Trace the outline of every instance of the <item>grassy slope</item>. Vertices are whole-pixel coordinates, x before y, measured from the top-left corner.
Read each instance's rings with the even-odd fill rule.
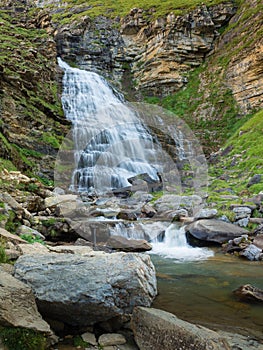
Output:
[[[112,18],[126,16],[132,8],[142,8],[145,10],[154,9],[152,12],[153,17],[157,17],[173,12],[177,14],[181,14],[199,5],[204,4],[209,6],[223,2],[225,1],[219,0],[165,0],[161,1],[157,0],[143,0],[139,1],[137,0],[133,1],[129,0],[105,0],[102,2],[98,2],[98,0],[89,0],[88,5],[86,0],[66,0],[63,7],[64,11],[53,15],[53,19],[62,23],[70,22],[84,15],[87,15],[91,17],[95,17],[101,15],[105,15]],[[76,8],[79,8],[79,13],[73,13],[72,9]],[[53,5],[54,11],[57,5]]]

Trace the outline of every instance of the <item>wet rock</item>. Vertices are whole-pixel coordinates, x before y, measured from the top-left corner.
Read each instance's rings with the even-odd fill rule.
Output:
[[[147,350],[159,349],[166,350],[176,349],[187,350],[207,350],[211,349],[216,350],[229,350],[229,346],[226,340],[217,333],[204,327],[198,326],[179,319],[173,314],[158,309],[139,307],[135,307],[132,317],[132,329],[134,333],[135,340],[140,349]]]
[[[249,218],[247,217],[242,219],[241,219],[235,222],[235,224],[241,227],[247,227],[249,223]]]
[[[155,270],[149,256],[136,253],[120,253],[108,254],[101,252],[94,252],[84,256],[77,254],[62,254],[51,253],[44,255],[25,255],[19,258],[15,265],[15,277],[28,284],[33,289],[40,312],[47,317],[74,326],[87,326],[119,316],[130,314],[136,305],[150,306],[153,299],[156,295],[156,283]]]
[[[245,257],[249,260],[252,261],[256,260],[260,260],[261,259],[262,249],[258,248],[256,245],[252,244],[250,244],[250,245],[240,252],[239,255]]]
[[[186,232],[192,236],[198,240],[206,242],[212,242],[216,243],[221,244],[229,240],[240,236],[248,233],[246,230],[233,224],[224,222],[220,220],[213,219],[209,220],[199,220],[191,224],[186,227]]]
[[[139,215],[135,212],[131,210],[126,210],[124,211],[120,211],[117,216],[117,219],[119,219],[133,221],[137,220],[138,216]]]
[[[234,296],[238,297],[240,300],[245,301],[256,301],[263,302],[263,290],[248,284],[241,286],[232,292],[236,295]]]
[[[129,252],[133,252],[148,251],[152,249],[152,247],[146,240],[138,239],[128,239],[124,237],[120,236],[115,236],[115,235],[110,237],[106,243],[107,247],[112,249],[125,251]]]
[[[31,329],[40,332],[51,334],[51,331],[49,326],[42,318],[37,309],[35,301],[34,296],[30,287],[15,278],[9,274],[0,270],[0,278],[1,282],[0,287],[0,325],[5,326],[19,327]]]

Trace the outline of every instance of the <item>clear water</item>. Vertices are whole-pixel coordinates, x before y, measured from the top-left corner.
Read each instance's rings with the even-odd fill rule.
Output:
[[[180,262],[176,259],[166,258],[156,255],[151,255],[152,260],[156,267],[158,279],[158,288],[159,294],[154,302],[153,307],[163,309],[174,314],[179,318],[213,328],[226,330],[247,335],[253,335],[263,340],[263,304],[252,304],[238,301],[235,297],[232,292],[240,286],[249,283],[259,288],[263,289],[263,262],[253,262],[245,261],[233,256],[227,256],[215,251],[215,255],[205,260]]]

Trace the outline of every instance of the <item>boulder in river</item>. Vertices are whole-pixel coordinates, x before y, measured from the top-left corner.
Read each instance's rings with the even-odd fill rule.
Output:
[[[245,284],[247,285],[243,285],[238,288],[233,292],[240,300],[245,301],[252,301],[263,302],[263,290],[253,286],[249,284]]]
[[[230,240],[248,233],[248,231],[236,225],[219,220],[213,219],[209,220],[204,218],[203,220],[199,220],[194,222],[186,227],[186,231],[188,238],[191,243],[191,239],[194,238],[202,242],[207,242],[221,244]]]
[[[76,254],[51,253],[37,256],[33,255],[26,255],[19,258],[15,265],[15,277],[29,285],[34,292],[40,312],[47,317],[72,326],[85,326],[108,320],[114,317],[130,314],[135,306],[150,306],[157,293],[155,270],[149,256],[137,253],[118,253],[108,254],[101,252],[93,252],[84,256]]]

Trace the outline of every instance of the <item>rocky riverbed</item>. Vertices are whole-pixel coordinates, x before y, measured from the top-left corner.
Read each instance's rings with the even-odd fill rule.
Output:
[[[178,340],[185,350],[194,344],[208,349],[211,344],[216,344],[214,349],[228,349],[234,346],[228,335],[222,335],[204,328],[196,328],[170,314],[149,308],[157,294],[156,273],[149,255],[140,252],[151,250],[151,242],[163,240],[166,229],[172,222],[187,224],[186,229],[190,240],[201,246],[215,244],[219,248],[223,243],[223,249],[229,253],[233,252],[251,260],[262,260],[261,233],[260,224],[253,234],[238,224],[240,219],[250,220],[253,210],[261,208],[261,200],[258,195],[254,200],[254,205],[233,206],[236,224],[225,222],[225,218],[218,217],[217,210],[204,207],[202,198],[197,196],[181,196],[167,194],[157,198],[149,193],[138,190],[131,196],[97,198],[66,193],[46,187],[37,181],[18,172],[5,172],[1,175],[6,179],[1,196],[1,246],[9,260],[14,262],[14,266],[7,264],[1,265],[1,327],[17,327],[39,332],[47,337],[50,346],[60,340],[57,336],[71,335],[70,341],[72,346],[75,335],[85,334],[81,340],[90,344],[90,348],[119,349],[153,349],[154,339],[148,340],[153,325],[167,323],[167,327],[158,327],[154,330],[160,339],[167,339],[166,348],[170,350],[169,346],[179,346]],[[242,337],[235,337],[241,349],[246,349],[247,344]],[[261,344],[255,341],[254,349],[260,349]],[[119,343],[126,341],[121,334],[127,337],[128,345]],[[129,340],[133,333],[136,342]],[[173,329],[172,336],[167,329]]]

